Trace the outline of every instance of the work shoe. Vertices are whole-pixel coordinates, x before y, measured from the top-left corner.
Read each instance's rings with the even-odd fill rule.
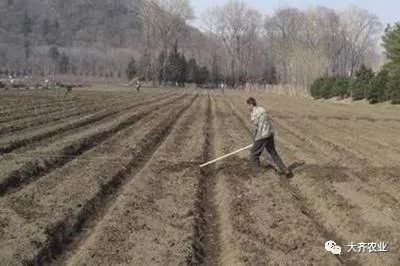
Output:
[[[284,174],[288,179],[289,177],[289,179],[294,177],[293,172],[290,170],[286,170],[284,173]]]
[[[251,172],[251,176],[252,178],[256,178],[260,176],[260,168],[253,168]]]
[[[277,171],[280,176],[286,176],[288,178],[292,178],[293,176],[293,174],[291,170],[287,169],[283,170],[281,170]]]

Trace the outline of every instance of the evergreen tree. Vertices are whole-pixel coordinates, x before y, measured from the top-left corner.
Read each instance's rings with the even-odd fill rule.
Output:
[[[166,57],[164,53],[162,51],[158,57],[157,64],[157,77],[160,84],[166,80],[166,76],[165,73],[164,68]]]
[[[371,103],[373,104],[387,100],[389,97],[388,89],[389,73],[387,69],[383,69],[373,78],[368,89],[367,94],[367,100]]]
[[[207,82],[209,78],[210,73],[206,67],[200,67],[197,72],[196,75],[195,83],[201,85],[199,84],[203,84]]]
[[[367,92],[369,88],[371,80],[374,78],[374,74],[372,70],[371,69],[367,69],[363,64],[360,69],[357,71],[353,80],[351,83],[351,91],[352,99],[356,101],[359,100],[365,99],[367,96]]]
[[[331,96],[334,97],[339,97],[343,99],[344,98],[349,97],[350,78],[346,77],[336,77],[334,83],[333,87],[333,91],[331,92]]]
[[[139,63],[139,69],[138,71],[140,76],[144,78],[147,82],[148,81],[151,79],[152,75],[151,71],[152,65],[151,58],[150,54],[146,52],[141,57]]]
[[[390,99],[392,104],[400,104],[400,64],[390,66],[390,71],[388,85],[388,95]]]
[[[69,69],[70,73],[74,74],[72,75],[77,75],[78,74],[76,65],[70,63],[69,65]]]
[[[198,67],[195,59],[193,58],[189,60],[187,64],[187,76],[186,81],[190,83],[195,83],[196,79],[196,76],[198,72]]]
[[[174,84],[176,84],[176,83],[181,86],[184,86],[187,76],[187,63],[186,59],[184,55],[179,53],[177,49],[177,45],[175,47],[168,57],[167,61],[166,80]]]
[[[385,48],[387,57],[390,61],[390,62],[386,64],[384,68],[389,72],[388,77],[389,75],[389,80],[387,86],[387,91],[386,95],[390,98],[391,102],[395,104],[400,104],[400,23],[396,23],[393,27],[387,27],[385,34],[382,39],[383,39],[383,47]]]
[[[334,88],[336,82],[336,78],[334,77],[327,77],[324,79],[324,83],[322,87],[320,93],[321,91],[321,96],[326,99],[333,98],[331,97],[335,96],[334,90],[335,86]]]
[[[134,58],[132,57],[128,64],[126,71],[126,75],[128,79],[128,80],[132,80],[136,75],[137,73],[136,66],[136,62]]]
[[[27,12],[25,12],[24,17],[22,21],[22,31],[24,38],[24,45],[25,59],[29,59],[31,50],[29,36],[32,31],[32,26],[33,23],[31,18],[29,17]]]
[[[69,59],[65,53],[62,53],[59,59],[58,64],[58,69],[60,74],[65,74],[69,73],[70,68],[70,64]]]
[[[263,74],[263,80],[268,84],[270,84],[275,85],[279,83],[278,80],[277,76],[277,72],[275,66],[271,65],[268,64],[265,68]]]
[[[212,67],[210,77],[210,79],[212,83],[217,85],[218,84],[222,81],[222,75],[220,74],[219,63],[219,58],[217,54],[215,53],[213,57]]]
[[[185,54],[180,54],[178,62],[178,76],[177,81],[180,86],[184,86],[186,81],[187,71],[187,61],[185,56],[183,55]]]
[[[388,26],[385,31],[385,35],[382,38],[383,42],[383,46],[385,49],[387,58],[392,62],[396,64],[400,64],[400,22],[396,24],[392,27]]]
[[[29,39],[26,39],[24,42],[24,49],[25,55],[25,59],[29,59],[31,54],[31,44]]]
[[[203,84],[210,80],[212,82],[217,85],[221,80],[218,73],[216,69],[214,67],[214,73],[210,73],[209,70],[205,67],[201,67],[197,64],[196,60],[192,58],[187,64],[187,73],[186,78],[187,76],[187,82],[194,83],[199,84],[197,85]]]
[[[55,72],[57,72],[59,68],[59,63],[60,55],[61,55],[57,47],[56,46],[52,46],[49,50],[49,58],[51,59],[54,71]]]
[[[321,77],[317,79],[312,83],[312,84],[310,88],[310,92],[311,96],[315,99],[320,99],[322,97],[321,94],[321,89],[324,84],[325,80],[325,77]]]
[[[166,74],[165,81],[173,83],[175,86],[175,84],[177,81],[179,73],[178,74],[179,69],[178,68],[179,60],[179,56],[177,53],[177,51],[172,51],[169,55],[167,59],[166,70]]]

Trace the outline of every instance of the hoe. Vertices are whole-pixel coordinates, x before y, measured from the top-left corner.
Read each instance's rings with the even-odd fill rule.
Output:
[[[237,150],[228,154],[222,156],[218,158],[200,165],[200,169],[201,168],[214,163],[226,158],[234,155],[245,150],[251,149],[250,148],[254,145],[250,145],[248,146],[247,146],[243,148]]]

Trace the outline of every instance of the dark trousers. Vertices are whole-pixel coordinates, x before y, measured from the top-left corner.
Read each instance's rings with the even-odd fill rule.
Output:
[[[274,135],[271,135],[270,137],[255,141],[251,150],[251,161],[252,167],[254,172],[257,173],[259,172],[260,164],[260,159],[259,159],[265,148],[271,156],[271,157],[279,172],[285,172],[287,169],[281,158],[277,152],[275,148],[274,137]]]

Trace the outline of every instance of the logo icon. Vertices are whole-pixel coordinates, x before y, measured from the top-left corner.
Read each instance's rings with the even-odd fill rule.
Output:
[[[325,248],[326,252],[330,252],[335,255],[341,255],[341,250],[342,250],[340,246],[337,245],[334,241],[330,240],[325,243]]]

